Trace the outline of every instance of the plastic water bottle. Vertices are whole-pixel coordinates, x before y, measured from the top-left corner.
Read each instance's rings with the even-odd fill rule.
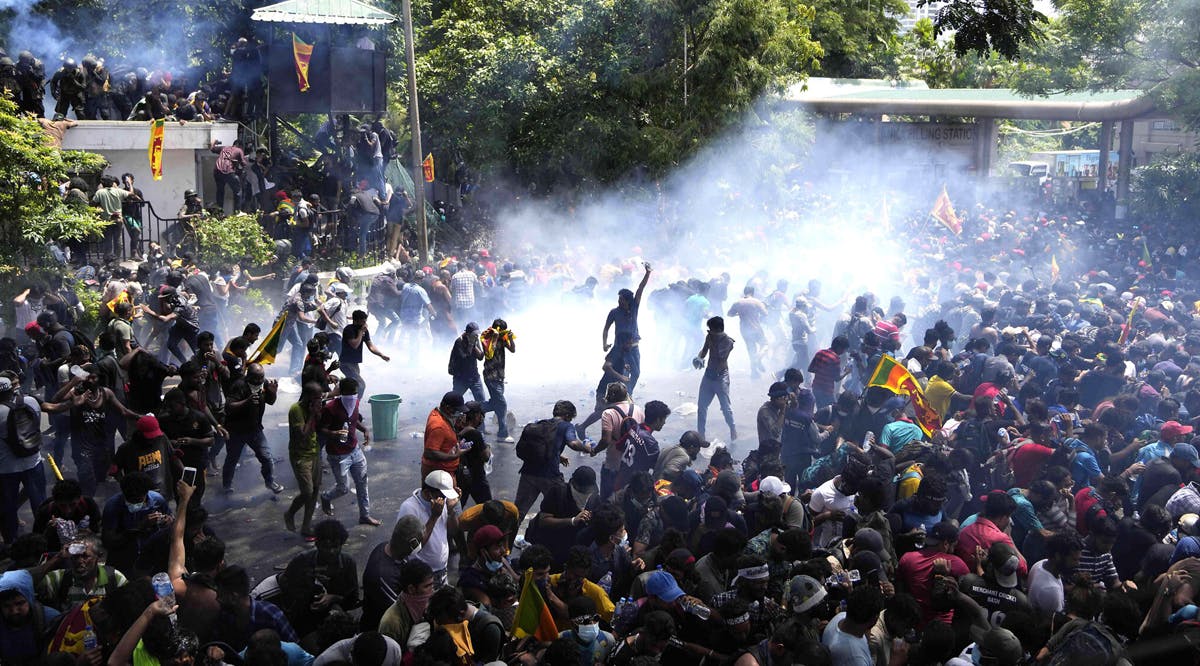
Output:
[[[82,636],[82,642],[84,653],[95,649],[98,647],[98,639],[91,625],[87,625],[84,630]]]
[[[490,476],[493,472],[493,467],[491,459],[489,459],[485,462],[484,469],[485,474]]]
[[[163,571],[154,575],[151,582],[157,599],[168,607],[175,606],[175,596],[173,586],[169,575]],[[174,624],[176,616],[173,612],[169,617]]]
[[[598,581],[598,585],[604,590],[606,594],[609,594],[611,591],[613,581],[613,577],[611,571],[609,571]]]
[[[686,612],[694,615],[702,620],[708,620],[711,615],[711,609],[705,605],[696,601],[689,600],[685,600],[681,608]]]

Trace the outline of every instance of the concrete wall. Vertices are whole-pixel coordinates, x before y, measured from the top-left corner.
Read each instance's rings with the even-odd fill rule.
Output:
[[[208,202],[216,196],[211,190],[211,171],[214,155],[207,150],[213,138],[230,146],[237,137],[237,124],[193,122],[182,125],[170,122],[165,125],[162,180],[155,181],[151,177],[148,156],[150,129],[149,122],[107,121],[83,121],[66,133],[62,148],[90,151],[104,155],[112,164],[108,172],[116,176],[127,172],[133,174],[135,183],[161,217],[174,217],[183,203],[183,192],[188,189],[197,189]]]

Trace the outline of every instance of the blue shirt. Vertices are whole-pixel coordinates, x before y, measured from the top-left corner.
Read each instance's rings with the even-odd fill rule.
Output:
[[[617,337],[619,338],[623,335],[630,336],[632,340],[636,341],[640,340],[637,321],[639,306],[635,303],[630,306],[628,312],[619,307],[614,308],[610,311],[606,320],[606,326],[613,325]]]
[[[1071,465],[1071,473],[1076,491],[1091,485],[1092,480],[1102,475],[1102,471],[1094,451],[1084,442],[1074,438],[1066,440],[1068,445],[1074,454]]]
[[[556,426],[554,445],[557,455],[547,461],[525,461],[520,469],[519,474],[525,474],[545,478],[561,478],[562,474],[559,458],[565,449],[568,442],[579,440],[574,423],[564,421],[560,421]]]
[[[1160,440],[1152,444],[1145,445],[1139,449],[1135,462],[1147,464],[1157,458],[1161,458],[1168,457],[1173,449],[1172,445],[1164,443]],[[1132,497],[1135,501],[1139,497],[1143,475],[1139,475],[1134,481]]]

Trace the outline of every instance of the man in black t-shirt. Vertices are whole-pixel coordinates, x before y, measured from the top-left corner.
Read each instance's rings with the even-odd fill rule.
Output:
[[[206,415],[188,406],[186,394],[177,388],[168,392],[162,399],[162,412],[165,416],[160,421],[160,427],[173,445],[174,452],[184,467],[192,467],[198,470],[193,500],[199,503],[205,489],[205,475],[203,471],[207,463],[209,449],[214,441],[214,430]],[[176,480],[173,473],[172,484]]]
[[[479,428],[484,419],[483,407],[479,402],[471,401],[464,404],[463,428],[458,433],[461,449],[464,442],[469,442],[470,446],[460,457],[460,463],[456,472],[458,485],[460,489],[460,505],[465,505],[468,497],[473,498],[478,505],[492,499],[492,495],[486,474],[486,464],[492,455]]]
[[[266,405],[275,403],[279,383],[275,380],[266,381],[262,365],[253,363],[247,366],[246,377],[232,383],[227,397],[226,428],[229,432],[228,448],[222,475],[224,493],[231,493],[234,474],[244,448],[249,446],[261,464],[262,474],[266,487],[276,494],[281,493],[284,487],[274,479],[273,463],[263,430],[262,422]]]
[[[128,405],[132,411],[144,414],[151,413],[158,413],[161,403],[162,389],[165,378],[177,374],[176,368],[161,362],[143,347],[137,347],[135,355],[127,362],[128,382]]]
[[[1031,607],[1024,593],[1019,589],[1017,574],[1020,560],[1017,552],[1011,545],[1001,542],[996,542],[989,548],[987,557],[984,561],[984,575],[968,574],[960,579],[959,588],[986,610],[988,620],[992,627],[1001,627],[1007,613],[1017,610],[1031,612]]]

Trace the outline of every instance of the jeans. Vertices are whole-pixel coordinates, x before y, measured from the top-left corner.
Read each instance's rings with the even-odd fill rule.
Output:
[[[225,334],[222,324],[222,318],[216,305],[212,307],[200,308],[199,313],[199,323],[201,331],[207,331],[213,333],[214,337],[214,344],[216,349],[223,349],[225,341]]]
[[[71,427],[69,414],[65,413],[52,413],[48,415],[50,422],[54,429],[54,435],[52,445],[52,450],[54,458],[57,464],[61,465],[65,460],[66,447],[69,440]],[[53,396],[53,392],[47,387],[46,395],[48,399]]]
[[[474,400],[486,406],[487,402],[481,378],[478,374],[471,377],[453,377],[453,392],[462,395],[469,389]]]
[[[698,393],[697,430],[703,438],[705,434],[708,410],[714,397],[718,399],[720,410],[732,434],[735,428],[729,393],[730,389],[730,377],[727,370],[718,376],[712,377],[706,371],[701,380]]]
[[[14,473],[0,474],[0,534],[6,543],[11,545],[16,538],[19,530],[19,521],[18,516],[20,492],[23,487],[33,512],[46,500],[46,483],[44,463],[40,462],[29,470]]]
[[[320,455],[301,458],[292,457],[291,465],[298,484],[299,494],[293,500],[287,512],[289,516],[294,516],[296,512],[303,510],[303,519],[301,525],[301,533],[306,534],[311,533],[312,520],[321,483],[322,469]]]
[[[361,400],[365,393],[365,382],[361,374],[359,363],[347,362],[341,362],[340,368],[345,378],[354,379],[358,385],[358,396]]]
[[[227,445],[227,450],[222,472],[222,479],[224,488],[228,489],[232,488],[234,474],[244,448],[248,446],[253,451],[261,466],[261,471],[265,484],[270,485],[273,481],[273,463],[264,433],[260,430],[252,433],[230,433]]]
[[[299,375],[302,368],[304,358],[307,353],[307,343],[312,334],[312,327],[302,326],[294,323],[284,324],[283,333],[283,342],[291,345],[289,361],[289,375],[295,377]],[[282,351],[283,344],[281,343],[279,351]]]
[[[792,486],[795,492],[799,494],[801,490],[809,488],[801,483],[801,479],[804,473],[811,464],[813,459],[813,453],[798,453],[783,460],[785,468],[785,475],[784,481]]]
[[[611,470],[606,466],[602,465],[600,471],[600,479],[599,490],[601,499],[607,499],[613,495],[618,470]]]
[[[227,185],[231,189],[234,202],[234,212],[241,210],[242,201],[240,181],[236,173],[225,174],[215,169],[213,173],[216,189],[216,205],[224,211],[225,189]]]
[[[193,355],[198,347],[197,337],[198,331],[191,326],[174,323],[168,331],[167,337],[159,351],[159,361],[166,364],[172,354],[183,363],[191,358],[183,354],[180,348],[180,342],[187,342]]]
[[[628,394],[632,396],[636,385],[640,376],[640,350],[638,346],[634,346],[626,352],[625,359],[630,380],[627,384]]]
[[[353,478],[356,492],[360,519],[370,518],[370,507],[368,491],[367,461],[361,448],[357,447],[350,453],[343,455],[335,455],[331,454],[327,456],[336,486],[332,490],[321,493],[322,501],[330,502],[343,496],[349,492],[347,475]]]
[[[303,258],[309,256],[312,252],[312,246],[310,229],[297,227],[293,229],[292,233],[293,237],[293,254],[298,258]]]
[[[814,387],[813,392],[816,410],[834,404],[836,399],[835,393],[831,391],[825,391]]]
[[[76,474],[85,497],[90,497],[95,495],[98,484],[104,481],[107,477],[111,459],[111,452],[104,441],[92,441],[84,437],[72,436],[72,459],[76,467]]]
[[[752,378],[758,378],[760,374],[766,372],[762,360],[762,355],[766,346],[765,340],[760,336],[743,330],[743,336],[746,343],[746,347],[750,362]]]
[[[493,412],[498,422],[497,436],[502,439],[509,436],[508,428],[506,423],[507,413],[507,404],[504,394],[504,380],[490,380],[484,379],[490,397],[484,407],[484,412]]]

